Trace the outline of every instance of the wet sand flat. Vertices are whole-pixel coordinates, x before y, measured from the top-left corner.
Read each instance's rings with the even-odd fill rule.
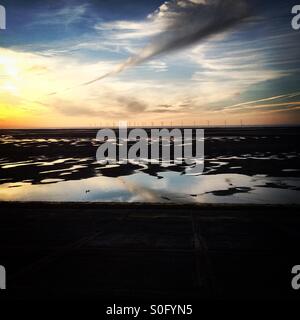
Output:
[[[7,299],[47,299],[89,298],[113,301],[150,301],[183,301],[205,299],[244,299],[299,298],[299,294],[291,289],[291,268],[300,262],[300,236],[299,231],[300,223],[299,206],[218,205],[114,204],[92,203],[15,203],[1,202],[0,207],[0,264],[5,266],[7,271],[7,291],[0,295]]]
[[[154,163],[140,164],[135,162],[124,164],[101,164],[96,161],[96,152],[101,142],[96,140],[97,130],[70,130],[0,130],[0,201],[41,201],[116,202],[205,203],[239,203],[282,204],[299,203],[300,177],[299,159],[300,155],[299,139],[300,131],[299,127],[278,127],[274,128],[250,127],[237,128],[230,127],[226,128],[205,128],[205,154],[203,174],[192,176],[185,173],[189,167],[186,163],[178,164]],[[195,148],[195,136],[190,142]],[[149,149],[152,141],[147,141]]]

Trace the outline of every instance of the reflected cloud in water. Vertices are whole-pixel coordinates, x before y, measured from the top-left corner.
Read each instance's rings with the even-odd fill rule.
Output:
[[[273,204],[282,203],[300,203],[299,193],[300,187],[300,183],[299,179],[291,179],[279,180],[275,178],[269,178],[256,176],[252,177],[236,174],[233,175],[229,174],[198,176],[197,177],[183,176],[177,173],[168,172],[161,173],[162,179],[158,179],[147,175],[143,173],[136,173],[128,177],[116,178],[112,178],[100,176],[76,181],[53,181],[50,179],[44,183],[39,185],[33,185],[29,183],[9,183],[0,185],[0,196],[1,200],[10,201],[75,201],[132,202],[191,203],[268,203]]]

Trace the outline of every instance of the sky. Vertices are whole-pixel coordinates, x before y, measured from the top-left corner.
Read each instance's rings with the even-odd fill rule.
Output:
[[[6,8],[6,30],[0,30],[0,128],[39,128],[108,126],[119,121],[127,121],[131,124],[171,124],[224,125],[257,125],[300,124],[300,31],[293,30],[291,23],[293,16],[291,12],[296,1],[282,0],[277,1],[241,0],[172,0],[167,2],[155,0],[89,0],[85,1],[71,0],[53,1],[26,0],[0,0],[0,4]]]

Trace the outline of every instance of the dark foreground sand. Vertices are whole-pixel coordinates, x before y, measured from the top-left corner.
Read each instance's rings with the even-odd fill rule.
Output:
[[[1,292],[0,297],[9,299],[56,298],[92,298],[113,301],[188,301],[200,299],[293,298],[300,298],[300,293],[291,289],[291,270],[293,266],[300,263],[300,220],[299,207],[245,206],[195,206],[131,204],[27,203],[0,203],[0,265],[5,265],[7,272],[7,290]]]

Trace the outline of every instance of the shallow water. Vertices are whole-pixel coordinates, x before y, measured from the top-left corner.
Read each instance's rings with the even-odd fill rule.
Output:
[[[95,131],[76,132],[63,132],[51,131],[35,133],[20,130],[7,132],[0,136],[0,200],[11,201],[85,201],[130,202],[199,203],[238,203],[281,204],[300,203],[300,172],[299,163],[300,153],[298,133],[291,129],[285,133],[277,132],[269,136],[267,129],[258,136],[256,130],[246,134],[242,130],[232,135],[229,130],[216,136],[212,133],[205,138],[205,173],[197,176],[190,176],[185,173],[186,166],[170,165],[164,163],[139,165],[134,163],[125,165],[101,165],[96,162],[95,155],[99,143],[94,139]]]
[[[35,185],[28,183],[7,183],[0,185],[0,199],[7,201],[71,201],[136,202],[197,203],[258,203],[281,204],[300,203],[299,195],[300,185],[300,180],[296,178],[279,179],[255,176],[251,177],[239,174],[228,174],[195,176],[183,176],[177,173],[171,172],[166,172],[160,174],[160,179],[141,173],[135,173],[130,176],[115,178],[100,176],[80,180],[70,181],[65,181],[57,179],[46,179],[43,184]]]

